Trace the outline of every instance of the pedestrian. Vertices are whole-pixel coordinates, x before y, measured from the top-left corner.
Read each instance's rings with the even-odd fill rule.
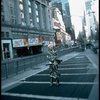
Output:
[[[60,60],[57,59],[57,55],[55,51],[53,46],[51,45],[49,45],[48,48],[48,52],[47,57],[49,61],[49,66],[50,80],[50,86],[52,86],[54,81],[56,82],[56,85],[59,85],[59,77],[60,75],[58,71],[58,61]]]

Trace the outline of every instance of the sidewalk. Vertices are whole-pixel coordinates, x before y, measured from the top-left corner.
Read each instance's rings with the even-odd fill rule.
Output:
[[[40,64],[36,66],[32,69],[31,69],[28,71],[22,72],[22,73],[10,78],[6,79],[7,80],[2,80],[1,85],[1,89],[4,90],[5,90],[5,89],[10,87],[10,88],[14,87],[18,82],[19,84],[19,81],[23,80],[28,77],[36,74],[42,71],[47,69],[49,67],[47,66],[46,65],[47,62],[44,63]],[[73,52],[71,53],[70,53],[60,57],[60,59],[62,59],[64,61],[69,59],[79,54],[80,53]]]
[[[89,59],[93,65],[93,67],[97,69],[97,76],[94,81],[95,82],[97,82],[98,84],[94,84],[92,89],[88,98],[88,100],[99,100],[99,62],[99,58],[98,54],[96,54],[92,51],[88,49],[87,49],[85,53],[85,54]]]

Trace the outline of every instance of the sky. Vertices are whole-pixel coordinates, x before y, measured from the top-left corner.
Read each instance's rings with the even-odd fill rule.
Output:
[[[82,20],[82,17],[80,16],[83,16],[83,12],[85,8],[85,1],[89,1],[87,0],[69,0],[70,9],[72,24],[74,25],[75,29],[75,35],[76,39],[79,33],[79,31],[83,30],[82,29],[82,22],[81,24]],[[97,21],[99,22],[99,0],[96,0],[96,1],[93,7],[92,6],[92,10],[96,11],[95,12]]]
[[[74,25],[75,29],[75,35],[76,39],[79,33],[80,30],[81,32],[82,28],[82,22],[81,24],[82,20],[82,19],[84,8],[84,0],[69,0],[70,11],[71,15],[72,25]]]

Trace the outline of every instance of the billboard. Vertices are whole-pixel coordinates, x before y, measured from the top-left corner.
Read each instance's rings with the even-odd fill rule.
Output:
[[[63,38],[62,37],[62,33],[60,32],[56,32],[57,40],[62,40]]]

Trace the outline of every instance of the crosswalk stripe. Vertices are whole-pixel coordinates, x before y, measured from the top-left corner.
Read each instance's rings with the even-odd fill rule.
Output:
[[[65,97],[60,97],[56,96],[58,97],[54,96],[47,96],[39,95],[27,94],[13,93],[3,93],[0,95],[2,95],[6,96],[4,95],[9,96],[21,97],[28,98],[33,98],[42,99],[55,100],[86,100],[88,99],[83,99],[79,98],[75,97],[77,98]]]
[[[81,68],[77,67],[79,68],[60,68],[57,70],[64,70],[75,69],[97,69],[93,67],[79,67]]]
[[[91,63],[73,63],[75,64],[71,63],[66,64],[68,63],[63,63],[60,65],[59,66],[64,66],[75,65],[89,65]],[[63,64],[64,64],[65,65],[63,65]]]
[[[80,86],[80,84],[84,85],[83,84],[93,85],[94,84],[98,84],[98,82],[60,82],[60,84],[72,84],[70,85],[75,84],[75,85],[79,84]],[[50,82],[48,81],[44,82],[36,81],[20,81],[20,83],[24,83],[33,84],[50,84]],[[56,82],[53,83],[56,84]]]
[[[99,75],[96,73],[70,73],[66,74],[67,73],[63,74],[60,75],[71,75],[73,76],[74,75]],[[34,76],[49,76],[51,74],[39,74],[39,73]]]

